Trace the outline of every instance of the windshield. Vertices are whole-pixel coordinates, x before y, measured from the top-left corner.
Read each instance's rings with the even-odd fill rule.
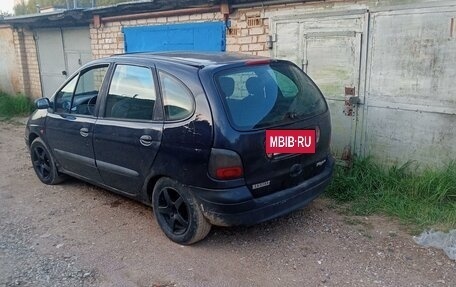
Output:
[[[225,102],[232,123],[238,130],[248,130],[262,128],[281,124],[316,115],[326,111],[326,104],[321,93],[312,81],[298,67],[286,62],[274,62],[267,65],[249,66],[225,70],[215,75],[217,85]]]

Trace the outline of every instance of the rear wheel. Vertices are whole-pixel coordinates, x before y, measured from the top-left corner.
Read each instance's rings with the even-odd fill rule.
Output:
[[[43,183],[52,185],[60,183],[64,180],[64,176],[58,172],[53,158],[43,141],[39,138],[35,138],[30,146],[31,158],[33,166],[35,172],[38,177]]]
[[[159,225],[166,236],[176,243],[188,245],[199,241],[205,238],[211,229],[211,224],[206,220],[193,196],[185,186],[169,178],[160,178],[157,182],[154,188],[152,199],[153,209],[155,217]]]

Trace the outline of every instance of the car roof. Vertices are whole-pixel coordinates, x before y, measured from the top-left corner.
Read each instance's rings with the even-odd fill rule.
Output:
[[[175,52],[146,52],[122,54],[115,55],[110,57],[112,60],[129,58],[130,59],[145,60],[157,60],[203,68],[202,67],[225,65],[227,64],[244,63],[248,61],[263,60],[269,59],[270,58],[245,54],[229,52],[187,52],[177,51]]]

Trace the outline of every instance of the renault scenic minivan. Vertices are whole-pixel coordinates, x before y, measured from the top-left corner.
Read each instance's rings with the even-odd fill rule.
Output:
[[[325,100],[317,86],[304,72],[291,62],[247,55],[227,53],[210,53],[170,52],[166,53],[142,53],[118,55],[90,62],[71,76],[54,94],[36,101],[37,110],[31,116],[26,127],[25,140],[29,148],[34,169],[39,179],[46,184],[57,184],[69,176],[83,180],[137,200],[151,206],[159,226],[170,239],[181,244],[192,244],[206,237],[212,225],[227,226],[256,224],[288,213],[304,206],[322,193],[332,177],[334,162],[329,150],[331,131],[330,114]]]

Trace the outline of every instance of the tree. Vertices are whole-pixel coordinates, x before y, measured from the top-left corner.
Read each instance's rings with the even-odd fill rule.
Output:
[[[17,15],[32,14],[37,12],[37,6],[36,8],[37,3],[36,0],[31,0],[25,1],[27,0],[21,0],[19,4],[15,5],[13,9],[14,9],[14,14]]]

